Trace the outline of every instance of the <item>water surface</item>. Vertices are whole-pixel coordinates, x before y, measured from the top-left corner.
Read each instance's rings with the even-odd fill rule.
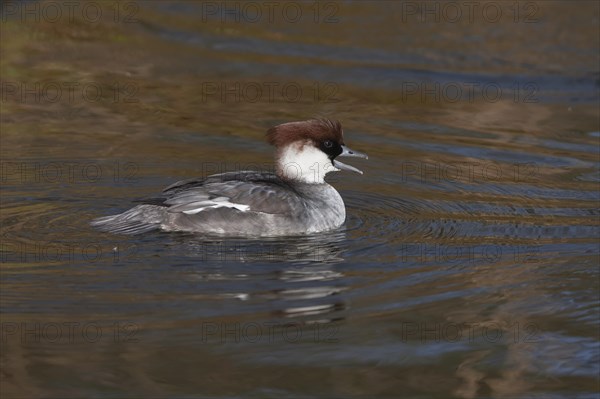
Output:
[[[262,17],[231,3],[227,12],[216,3],[150,2],[102,5],[103,16],[94,22],[80,13],[51,20],[47,3],[29,3],[30,15],[3,2],[0,68],[2,73],[2,215],[1,311],[2,315],[2,397],[80,397],[169,396],[302,398],[307,397],[494,397],[585,398],[598,396],[600,366],[598,276],[599,248],[599,7],[595,2],[517,2],[518,13],[502,2],[498,21],[479,9],[452,22],[446,3],[430,2],[434,14],[422,14],[417,2],[292,3],[303,12],[298,22],[276,10],[270,20],[266,4],[257,1]],[[344,196],[348,216],[344,229],[320,235],[256,241],[158,232],[131,237],[101,233],[88,226],[93,218],[126,210],[134,199],[151,195],[177,180],[231,170],[272,168],[272,151],[264,141],[264,131],[273,124],[317,116],[335,117],[343,123],[347,144],[371,157],[352,163],[365,171],[364,176],[340,173],[328,179]]]

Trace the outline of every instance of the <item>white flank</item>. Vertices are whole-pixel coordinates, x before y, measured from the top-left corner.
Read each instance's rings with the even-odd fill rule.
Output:
[[[219,208],[224,207],[237,209],[241,211],[248,211],[250,207],[249,205],[237,204],[226,201],[212,202],[214,201],[204,201],[201,207],[183,211],[183,213],[190,215],[196,214],[200,212],[205,210]]]

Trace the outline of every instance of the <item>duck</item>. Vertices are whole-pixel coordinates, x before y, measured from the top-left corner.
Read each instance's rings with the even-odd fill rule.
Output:
[[[177,182],[165,188],[161,194],[139,200],[137,205],[119,214],[97,218],[90,223],[102,231],[119,234],[140,234],[154,230],[190,232],[211,235],[245,237],[274,237],[312,234],[338,229],[345,223],[346,211],[344,202],[338,191],[324,180],[327,174],[339,171],[347,171],[363,174],[361,170],[340,161],[339,157],[369,158],[366,154],[351,149],[345,144],[343,130],[340,121],[322,118],[284,123],[268,129],[266,136],[268,143],[275,147],[275,167],[273,172],[247,170],[221,173]]]

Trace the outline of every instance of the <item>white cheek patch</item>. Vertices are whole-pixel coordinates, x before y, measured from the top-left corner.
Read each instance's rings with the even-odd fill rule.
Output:
[[[278,168],[283,175],[293,180],[298,180],[309,183],[323,183],[325,175],[330,172],[339,171],[332,163],[327,154],[323,152],[309,143],[304,143],[296,142],[282,149],[278,162]]]

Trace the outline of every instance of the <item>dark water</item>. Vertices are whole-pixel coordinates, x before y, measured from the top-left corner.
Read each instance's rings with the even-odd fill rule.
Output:
[[[0,60],[2,88],[1,117],[2,148],[1,397],[249,397],[596,398],[599,390],[600,355],[599,272],[599,7],[597,2],[478,2],[471,11],[461,2],[226,3],[150,2],[3,3]],[[359,165],[365,176],[341,173],[329,178],[345,199],[348,216],[344,230],[315,236],[262,241],[205,239],[189,234],[152,233],[134,237],[105,234],[88,227],[90,219],[128,209],[133,199],[153,194],[176,180],[228,170],[271,168],[271,149],[263,142],[265,129],[278,123],[317,115],[341,119],[348,144],[371,157]]]

